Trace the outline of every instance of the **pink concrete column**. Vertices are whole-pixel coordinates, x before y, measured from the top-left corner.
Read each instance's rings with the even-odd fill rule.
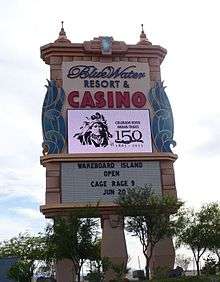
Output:
[[[174,268],[175,258],[175,251],[172,239],[171,238],[167,238],[159,241],[157,245],[155,246],[152,257],[150,265],[150,272],[153,273],[157,270],[157,268],[169,269],[173,269]]]
[[[74,266],[71,260],[67,259],[65,259],[57,261],[56,266],[56,281],[59,282],[74,282],[76,277],[75,272]]]
[[[155,82],[161,80],[160,65],[160,59],[157,57],[153,58],[149,58],[148,60],[150,71],[150,86],[153,87],[155,86]]]
[[[108,216],[102,216],[102,235],[101,254],[102,258],[109,258],[110,261],[114,264],[122,265],[126,269],[128,257],[124,232],[124,222],[122,217],[117,215],[110,215]],[[115,276],[114,272],[110,270],[109,272],[108,270],[104,282],[108,282],[115,277]]]
[[[60,164],[58,163],[50,163],[46,164],[46,204],[48,205],[52,204],[56,204],[60,203],[60,192],[61,194],[60,187]]]

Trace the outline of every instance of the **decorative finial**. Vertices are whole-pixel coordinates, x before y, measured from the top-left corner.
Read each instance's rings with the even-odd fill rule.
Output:
[[[66,36],[66,34],[63,26],[64,22],[65,21],[61,21],[61,29],[59,35],[62,36]]]
[[[145,32],[144,31],[143,24],[141,24],[142,31],[141,32],[140,39],[146,38],[145,39],[147,38]]]
[[[144,26],[145,25],[141,24],[141,28],[140,41],[139,40],[138,44],[146,44],[144,45],[148,44],[147,45],[151,44],[151,41],[150,43],[144,31]]]
[[[59,33],[59,37],[58,38],[55,42],[66,42],[71,43],[71,41],[67,38],[66,33],[64,29],[64,21],[61,21],[61,29]]]

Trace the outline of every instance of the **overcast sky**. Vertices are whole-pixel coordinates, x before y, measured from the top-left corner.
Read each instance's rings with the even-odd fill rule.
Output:
[[[73,42],[81,42],[105,35],[113,36],[115,40],[124,41],[129,44],[135,44],[139,41],[140,25],[144,24],[145,33],[151,42],[167,49],[168,53],[161,67],[162,73],[162,78],[167,86],[166,91],[172,106],[175,124],[175,138],[177,145],[174,151],[179,157],[175,164],[176,182],[178,196],[190,206],[197,207],[206,202],[219,200],[220,196],[219,174],[220,132],[220,109],[219,72],[220,61],[219,57],[220,45],[220,0],[145,0],[131,1],[115,0],[107,1],[95,0],[91,1],[23,0],[1,0],[0,19],[0,94],[1,99],[0,122],[1,131],[0,146],[0,240],[6,239],[26,230],[36,233],[43,230],[45,223],[44,217],[39,213],[39,205],[44,203],[45,179],[44,168],[40,166],[39,159],[42,151],[41,146],[42,141],[41,128],[41,109],[46,90],[44,86],[49,75],[49,68],[40,58],[39,47],[57,39],[60,28],[60,21],[64,19],[64,25],[68,38]],[[133,265],[137,268],[137,254],[134,250],[134,241],[130,240],[128,251],[133,257]]]

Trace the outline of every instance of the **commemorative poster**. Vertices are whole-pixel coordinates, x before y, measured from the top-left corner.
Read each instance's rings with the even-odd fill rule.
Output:
[[[142,110],[68,110],[68,153],[72,154],[79,153],[119,153],[148,152],[152,152],[149,110],[144,109]]]

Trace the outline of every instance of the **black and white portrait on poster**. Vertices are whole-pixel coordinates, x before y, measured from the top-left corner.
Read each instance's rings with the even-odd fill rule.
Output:
[[[79,140],[82,145],[92,145],[95,147],[105,147],[109,145],[109,139],[113,137],[111,133],[109,132],[108,127],[107,121],[104,117],[103,115],[98,112],[96,112],[96,113],[85,119],[81,127],[80,128],[80,132],[75,134],[73,137],[75,137]]]

